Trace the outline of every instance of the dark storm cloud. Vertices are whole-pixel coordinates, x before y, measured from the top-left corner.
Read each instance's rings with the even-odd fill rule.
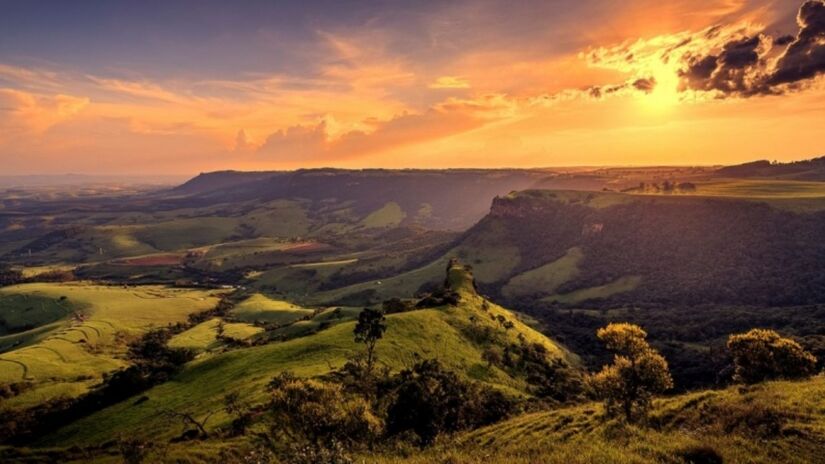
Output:
[[[742,96],[783,93],[788,86],[799,87],[825,72],[825,0],[806,0],[799,9],[797,20],[800,29],[796,36],[782,36],[775,38],[762,34],[728,41],[717,54],[687,57],[686,67],[680,71],[683,89],[718,91],[721,96],[737,95]],[[775,65],[769,67],[768,58],[774,47],[787,47],[780,51]],[[715,36],[717,29],[713,27],[705,36]]]
[[[795,36],[791,35],[784,35],[786,36],[781,36],[774,39],[773,44],[776,46],[785,46],[791,43],[795,40]]]
[[[791,42],[787,49],[778,62],[775,70],[768,80],[768,85],[790,84],[809,79],[817,76],[825,71],[825,0],[809,0],[803,4],[799,11],[798,22],[801,28],[795,41]]]

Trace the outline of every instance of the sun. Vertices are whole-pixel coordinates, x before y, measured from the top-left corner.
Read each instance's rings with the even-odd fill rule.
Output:
[[[681,100],[678,88],[679,82],[678,71],[674,66],[663,63],[658,63],[649,70],[649,74],[655,79],[655,86],[651,92],[640,96],[640,101],[647,110],[659,113],[670,111],[677,107]]]

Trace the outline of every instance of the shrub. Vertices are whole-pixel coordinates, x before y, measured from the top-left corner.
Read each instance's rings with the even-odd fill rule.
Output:
[[[403,371],[390,381],[392,390],[390,403],[387,412],[387,433],[391,436],[411,432],[417,436],[420,445],[431,445],[439,435],[490,424],[505,418],[512,412],[515,403],[499,391],[482,387],[477,384],[465,381],[452,372],[443,368],[437,360],[426,360],[418,363],[412,368]]]
[[[694,445],[696,446],[691,446],[677,452],[676,454],[682,458],[686,464],[723,464],[724,461],[722,456],[712,447],[708,445]]]
[[[284,435],[287,441],[295,445],[283,452],[291,456],[296,452],[309,456],[337,455],[337,449],[347,449],[360,444],[371,443],[381,432],[383,425],[380,419],[373,414],[368,403],[362,398],[346,393],[341,385],[310,379],[299,379],[288,373],[277,376],[270,384],[272,391],[268,407],[273,417],[271,431],[273,436]]]
[[[790,339],[781,337],[776,331],[760,329],[753,329],[746,333],[731,335],[728,340],[727,346],[733,358],[734,366],[734,381],[750,384],[772,379],[797,379],[811,376],[815,372],[817,361],[816,357],[806,351],[796,342]]]
[[[589,377],[589,382],[597,396],[605,401],[607,416],[623,415],[626,421],[630,422],[646,416],[653,395],[667,390],[673,387],[673,383],[666,360],[646,342],[646,332],[637,326],[625,323],[614,323],[597,331],[597,335],[614,354],[613,364],[606,366],[598,373]]]

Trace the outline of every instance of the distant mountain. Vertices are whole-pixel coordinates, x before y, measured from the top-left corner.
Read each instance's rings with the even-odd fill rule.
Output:
[[[353,214],[366,215],[386,207],[392,208],[398,216],[402,216],[401,225],[416,224],[427,228],[460,230],[469,227],[485,215],[492,197],[529,188],[552,173],[545,170],[397,170],[371,169],[365,170],[311,169],[291,172],[245,172],[227,171],[203,174],[167,192],[167,196],[198,204],[224,202],[287,200],[310,200],[312,209],[333,203],[349,203]]]
[[[272,178],[280,174],[277,172],[254,172],[232,171],[215,171],[217,172],[202,173],[197,176],[174,188],[172,192],[185,195],[198,195],[205,194],[219,190],[228,189],[242,185]]]
[[[772,163],[766,160],[756,161],[733,166],[723,167],[716,172],[716,176],[723,177],[748,178],[754,177],[767,178],[776,178],[791,179],[813,181],[825,181],[825,156],[808,160],[786,163]]]

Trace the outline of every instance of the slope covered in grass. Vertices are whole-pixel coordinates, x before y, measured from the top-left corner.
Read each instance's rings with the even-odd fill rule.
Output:
[[[289,324],[307,316],[310,316],[315,312],[311,309],[303,308],[285,301],[277,300],[272,299],[260,293],[256,293],[237,304],[233,309],[231,313],[233,317],[246,322],[262,322],[273,323],[283,325]]]
[[[462,435],[438,449],[416,454],[410,457],[368,457],[369,462],[385,464],[422,464],[436,462],[448,462],[460,464],[607,463],[799,463],[821,462],[825,452],[825,378],[820,376],[808,381],[792,382],[771,382],[749,387],[734,387],[717,391],[703,391],[657,400],[646,426],[629,426],[604,418],[602,405],[595,403],[524,415]]]
[[[170,288],[155,286],[129,288],[102,286],[85,283],[57,284],[37,283],[0,288],[0,297],[16,299],[30,298],[34,301],[52,300],[63,307],[72,308],[71,316],[50,332],[39,337],[36,341],[8,351],[0,355],[0,383],[32,383],[35,387],[8,401],[8,405],[34,404],[56,396],[74,396],[100,380],[103,374],[127,365],[123,357],[127,343],[150,328],[185,321],[190,314],[210,309],[217,304],[219,298],[207,291]],[[33,315],[41,312],[32,310]]]
[[[202,351],[214,349],[219,347],[224,343],[218,338],[219,332],[219,326],[222,321],[218,318],[212,318],[197,325],[181,333],[176,335],[169,340],[168,345],[174,348],[186,348],[198,351]],[[249,339],[262,332],[262,329],[247,323],[223,323],[223,335],[229,338],[242,341]]]
[[[222,412],[222,396],[235,391],[253,403],[264,401],[266,384],[279,372],[290,371],[300,376],[319,376],[341,367],[349,357],[363,348],[353,341],[354,322],[341,322],[315,334],[286,341],[236,350],[199,359],[187,365],[180,375],[144,393],[148,400],[140,402],[128,400],[74,423],[43,439],[41,444],[66,446],[100,443],[123,433],[135,434],[153,439],[168,439],[178,432],[162,426],[163,420],[157,412],[168,408],[188,411],[202,418],[213,411],[218,412],[208,427],[225,425],[228,419]],[[460,296],[459,304],[387,315],[387,332],[376,348],[380,363],[395,371],[410,365],[420,358],[436,358],[463,376],[487,383],[515,394],[524,394],[526,386],[524,378],[515,378],[496,367],[490,367],[481,359],[485,347],[468,336],[473,327],[489,327],[508,343],[521,343],[520,339],[545,346],[549,357],[565,359],[572,364],[577,364],[577,359],[563,348],[521,322],[513,313],[486,301],[475,293],[471,276],[461,266],[450,269],[450,284]],[[513,327],[505,331],[495,319],[498,315],[512,322]]]

